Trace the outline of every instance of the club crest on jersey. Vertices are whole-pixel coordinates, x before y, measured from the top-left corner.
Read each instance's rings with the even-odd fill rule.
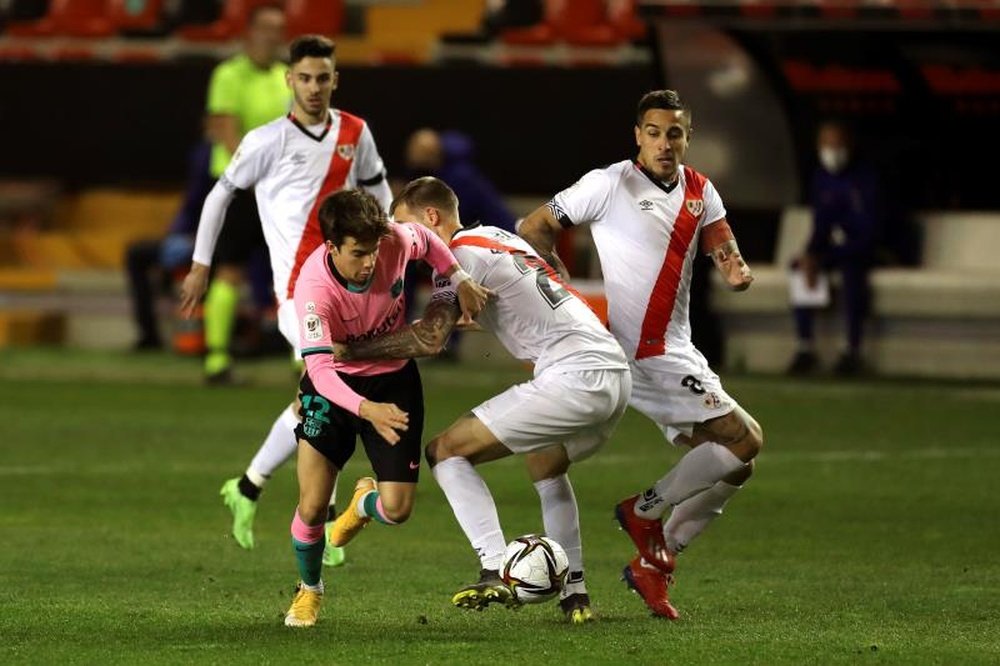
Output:
[[[638,202],[641,211],[648,212],[652,211],[654,206],[653,202],[649,201],[647,198]]]
[[[689,213],[695,217],[700,217],[704,210],[704,202],[700,199],[685,199],[685,205]]]
[[[709,409],[716,409],[720,407],[722,403],[720,398],[714,393],[709,393],[704,397],[703,402],[704,406]]]
[[[341,144],[337,146],[337,152],[340,157],[345,160],[349,160],[353,159],[355,152],[355,148],[354,144]]]
[[[308,313],[303,319],[304,336],[306,340],[311,342],[320,341],[323,336],[323,330],[320,318],[316,313]]]

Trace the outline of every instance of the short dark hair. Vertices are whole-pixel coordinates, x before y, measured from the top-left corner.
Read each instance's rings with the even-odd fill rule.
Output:
[[[332,242],[335,246],[340,247],[348,237],[354,237],[359,244],[371,243],[389,234],[389,224],[386,214],[374,196],[362,190],[351,189],[339,191],[327,197],[322,203],[318,215],[324,240]]]
[[[298,62],[307,57],[328,58],[333,58],[335,53],[335,43],[328,38],[317,34],[310,34],[308,35],[303,35],[295,39],[290,46],[290,51],[289,64],[293,65]]]
[[[637,107],[636,126],[641,126],[642,120],[645,112],[651,109],[676,110],[684,111],[689,120],[691,115],[690,108],[683,103],[679,95],[675,90],[664,89],[651,91],[643,95],[639,102]]]
[[[284,16],[284,8],[279,2],[268,2],[254,6],[249,12],[248,11],[246,25],[248,27],[253,26],[256,20],[261,13],[269,11],[274,11],[282,13]]]
[[[455,193],[443,180],[430,176],[415,179],[406,184],[390,205],[390,212],[394,213],[399,205],[404,204],[412,210],[429,206],[457,214],[459,202]]]

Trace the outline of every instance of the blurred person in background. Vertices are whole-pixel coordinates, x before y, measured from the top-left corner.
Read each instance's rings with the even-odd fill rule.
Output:
[[[435,177],[443,181],[455,192],[459,202],[459,218],[466,224],[482,224],[498,227],[514,234],[516,217],[505,204],[496,188],[474,163],[474,145],[470,137],[462,132],[451,130],[440,132],[430,128],[421,128],[412,133],[407,141],[403,183],[427,176]],[[408,268],[405,283],[405,302],[408,315],[413,312],[416,291],[418,283],[427,283],[430,277],[422,263],[414,263]],[[439,359],[449,361],[457,360],[461,333],[454,331]]]
[[[141,240],[130,244],[126,251],[126,264],[132,310],[139,336],[133,348],[138,351],[161,349],[163,345],[157,322],[155,302],[158,293],[157,284],[166,281],[167,275],[161,275],[163,280],[154,280],[154,273],[168,273],[189,265],[191,259],[198,220],[204,200],[213,185],[213,180],[209,174],[211,144],[203,140],[190,151],[186,188],[182,206],[173,219],[165,238],[153,240]]]
[[[869,275],[875,259],[882,221],[882,206],[880,184],[874,167],[856,155],[853,133],[841,121],[827,120],[820,124],[816,135],[817,165],[812,178],[810,199],[813,221],[813,229],[808,243],[795,265],[803,272],[807,286],[815,288],[823,271],[839,271],[842,279],[841,289],[847,332],[846,348],[834,366],[834,372],[843,375],[855,375],[864,369],[861,353],[865,319],[869,312],[871,296]],[[816,308],[795,306],[793,310],[798,343],[798,350],[788,369],[789,374],[808,374],[818,369],[819,361],[815,348],[814,319]]]
[[[213,144],[209,173],[215,178],[222,176],[244,135],[251,130],[284,115],[289,109],[291,94],[285,82],[286,65],[279,60],[285,41],[285,15],[279,5],[256,6],[249,15],[242,52],[218,65],[212,73],[208,92],[207,109],[208,115],[207,134]],[[248,261],[266,262],[267,248],[261,228],[257,206],[251,189],[238,191],[227,211],[226,220],[216,248],[214,277],[204,300],[204,323],[207,352],[204,368],[206,381],[211,384],[227,384],[232,382],[232,359],[230,350],[240,296],[240,288],[245,279]]]

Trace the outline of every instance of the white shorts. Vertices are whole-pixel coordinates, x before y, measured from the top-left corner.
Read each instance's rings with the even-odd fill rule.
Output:
[[[507,448],[516,453],[526,453],[543,449],[557,443],[564,446],[571,461],[580,461],[590,456],[607,441],[627,407],[631,388],[630,372],[626,369],[588,370],[563,371],[556,368],[549,368],[530,381],[513,386],[476,407],[471,411]]]
[[[681,433],[690,437],[696,424],[730,413],[738,406],[737,402],[726,393],[717,374],[712,371],[703,356],[693,346],[682,352],[630,361],[633,383],[631,406],[654,421],[672,444]]]
[[[299,323],[294,301],[293,299],[287,299],[280,303],[277,311],[278,319],[278,326],[279,330],[288,342],[292,348],[295,359],[301,359],[301,349],[299,345]]]

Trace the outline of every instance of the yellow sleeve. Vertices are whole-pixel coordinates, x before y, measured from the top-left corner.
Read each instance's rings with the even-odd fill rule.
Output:
[[[211,114],[221,114],[234,115],[238,113],[239,107],[238,91],[239,87],[233,68],[229,66],[229,62],[223,62],[214,69],[210,80],[207,98],[207,111]]]

